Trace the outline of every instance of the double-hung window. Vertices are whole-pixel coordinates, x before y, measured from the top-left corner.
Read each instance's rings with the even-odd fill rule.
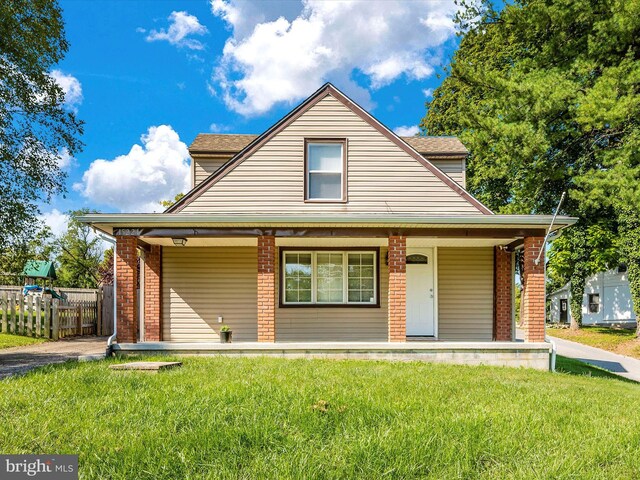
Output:
[[[356,250],[342,251],[292,251],[286,250],[282,255],[281,305],[344,305],[377,306],[378,296],[377,251]]]
[[[346,145],[346,140],[306,139],[305,144],[305,200],[309,201],[332,202],[339,202],[346,201],[346,175],[345,171]]]

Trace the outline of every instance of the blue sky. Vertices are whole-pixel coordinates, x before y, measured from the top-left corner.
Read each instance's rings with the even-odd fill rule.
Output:
[[[135,1],[60,0],[70,48],[66,57],[52,73],[67,92],[67,103],[85,123],[84,151],[64,164],[68,175],[68,195],[42,207],[45,219],[56,232],[63,226],[65,210],[87,207],[101,211],[162,211],[157,202],[185,190],[188,159],[186,148],[199,132],[261,133],[326,81],[331,81],[393,130],[403,126],[399,133],[412,133],[425,112],[424,104],[430,93],[442,80],[437,78],[458,43],[451,19],[456,10],[452,1],[325,2],[313,0],[280,2],[251,0]]]

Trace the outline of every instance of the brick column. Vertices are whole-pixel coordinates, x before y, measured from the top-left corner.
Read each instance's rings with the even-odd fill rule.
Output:
[[[144,341],[156,342],[162,340],[161,321],[161,304],[162,300],[161,293],[161,257],[162,247],[158,245],[151,245],[151,251],[146,253],[144,267]]]
[[[117,290],[115,293],[117,297],[117,341],[120,343],[137,343],[138,318],[137,297],[138,275],[137,236],[118,236],[116,239],[116,256],[115,260],[116,272]]]
[[[524,242],[524,270],[523,274],[524,284],[521,301],[523,302],[523,320],[526,325],[525,334],[525,341],[530,342],[540,342],[544,341],[545,329],[545,293],[544,270],[544,249],[540,259],[539,265],[535,265],[535,260],[539,252],[543,245],[544,237],[525,237]]]
[[[258,283],[257,287],[258,303],[258,315],[257,319],[258,327],[258,342],[275,342],[275,305],[276,301],[275,288],[276,280],[275,276],[276,256],[275,236],[258,236]]]
[[[390,342],[402,342],[406,341],[406,237],[400,236],[390,236],[388,239],[388,267],[389,271],[388,292],[388,323],[389,333],[388,337]]]
[[[494,283],[495,285],[494,298],[495,305],[494,336],[495,341],[512,341],[512,287],[513,283],[512,272],[512,253],[495,246],[495,278]]]

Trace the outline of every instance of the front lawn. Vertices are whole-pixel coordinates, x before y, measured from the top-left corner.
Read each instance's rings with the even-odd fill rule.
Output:
[[[24,336],[10,334],[0,333],[0,349],[35,344],[44,342],[47,339],[40,338],[36,338]]]
[[[109,371],[107,365],[115,360],[46,367],[26,376],[0,381],[0,452],[5,453],[80,453],[80,478],[142,479],[223,478],[527,478],[636,478],[640,469],[640,385],[614,380],[518,369],[387,362],[186,357],[182,368],[156,374]]]
[[[640,359],[640,342],[636,339],[634,330],[618,328],[585,326],[575,331],[569,329],[549,328],[546,331],[548,335],[580,343]]]

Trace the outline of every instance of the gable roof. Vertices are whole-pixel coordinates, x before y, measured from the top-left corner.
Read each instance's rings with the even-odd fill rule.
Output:
[[[167,209],[164,213],[175,213],[180,211],[212,186],[263,145],[322,99],[329,95],[333,97],[405,152],[420,163],[435,176],[482,213],[490,215],[494,213],[490,210],[444,173],[425,158],[414,148],[337,89],[331,83],[326,83],[312,95],[260,136],[255,138],[224,165],[213,173],[189,192],[179,201]]]
[[[238,153],[258,137],[258,135],[242,134],[218,134],[200,133],[189,147],[189,151],[193,154],[218,153]],[[400,138],[411,146],[421,154],[429,156],[443,155],[462,156],[466,156],[469,152],[458,138],[453,136],[405,136]]]

